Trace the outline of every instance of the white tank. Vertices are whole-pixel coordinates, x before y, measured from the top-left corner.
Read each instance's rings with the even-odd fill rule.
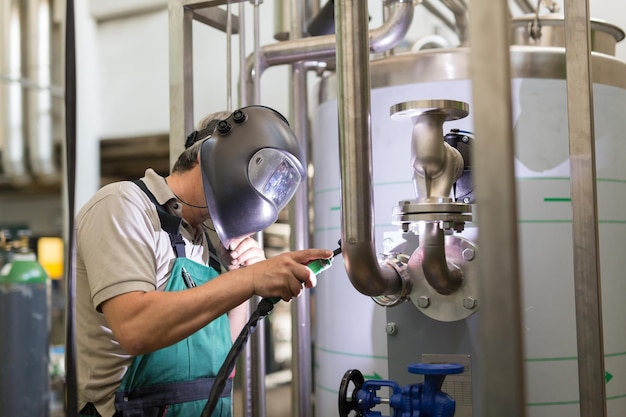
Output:
[[[570,417],[579,413],[572,242],[572,214],[570,198],[569,153],[564,49],[514,45],[511,50],[515,143],[515,159],[522,286],[524,352],[527,387],[527,416]],[[480,310],[466,319],[453,322],[442,322],[426,317],[411,301],[395,307],[382,308],[352,287],[340,258],[333,267],[320,276],[315,292],[315,361],[316,415],[322,417],[337,415],[338,392],[342,377],[348,369],[359,369],[367,379],[379,378],[396,380],[402,385],[419,382],[416,376],[407,373],[407,364],[427,361],[430,355],[452,355],[466,357],[470,373],[445,388],[457,401],[457,417],[472,416],[480,388],[471,373],[478,360],[476,325]],[[382,254],[385,237],[394,233],[399,227],[391,224],[392,209],[401,200],[415,198],[409,161],[412,124],[393,121],[389,117],[391,105],[412,100],[443,99],[467,102],[470,106],[470,116],[444,125],[444,133],[454,128],[473,132],[471,78],[469,74],[469,49],[425,51],[375,60],[371,65],[371,119],[376,250]],[[626,101],[626,64],[608,55],[593,52],[595,126],[598,190],[599,229],[607,396],[609,417],[626,416],[626,315],[626,281],[623,276],[622,248],[626,247],[626,161],[626,119],[623,115]],[[336,77],[330,76],[321,83],[319,104],[313,119],[314,204],[315,246],[334,248],[341,234],[340,187]],[[397,333],[387,335],[386,324],[394,322]],[[478,137],[473,140],[489,141],[489,137]]]

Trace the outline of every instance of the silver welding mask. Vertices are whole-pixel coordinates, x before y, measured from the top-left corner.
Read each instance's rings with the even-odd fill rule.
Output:
[[[200,158],[203,183],[207,206],[218,236],[226,247],[231,240],[261,231],[276,221],[279,213],[290,201],[300,183],[305,177],[302,151],[295,136],[284,117],[274,110],[263,106],[250,106],[235,111],[226,119],[219,121],[211,137],[202,144]]]

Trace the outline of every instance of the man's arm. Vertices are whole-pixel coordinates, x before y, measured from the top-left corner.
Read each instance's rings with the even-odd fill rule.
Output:
[[[315,259],[332,257],[332,251],[321,249],[308,249],[283,254],[242,268],[227,272],[198,287],[182,291],[172,292],[159,291],[139,292],[131,292],[114,297],[102,303],[101,308],[111,328],[116,339],[127,352],[134,355],[147,353],[175,343],[187,337],[218,317],[236,308],[254,295],[265,297],[279,297],[287,301],[301,293],[302,287],[311,288],[316,285],[316,277],[305,264]]]

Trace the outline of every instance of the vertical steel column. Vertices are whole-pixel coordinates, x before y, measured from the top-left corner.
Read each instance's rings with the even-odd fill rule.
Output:
[[[169,51],[170,93],[170,135],[169,139],[170,159],[170,167],[175,163],[177,156],[184,150],[184,139],[186,135],[193,131],[193,68],[192,45],[192,31],[193,11],[185,6],[179,1],[170,1],[168,6],[169,10],[169,40],[170,44]]]
[[[252,404],[253,390],[252,371],[253,365],[251,344],[249,343],[245,346],[243,358],[241,360],[241,368],[239,371],[241,376],[242,406],[242,411],[241,415],[245,417],[253,417]],[[241,1],[238,6],[240,31],[239,34],[239,68],[240,72],[239,77],[239,105],[242,107],[249,105],[246,78],[247,74],[246,69],[246,57],[245,4]],[[248,306],[250,311],[254,306],[250,300]]]
[[[478,241],[481,254],[479,263],[481,308],[479,322],[480,355],[478,369],[481,397],[477,406],[485,409],[475,411],[475,415],[487,417],[523,417],[525,413],[523,350],[521,326],[520,285],[515,176],[514,167],[514,139],[512,125],[512,107],[509,41],[509,12],[507,2],[487,0],[472,0],[470,7],[471,68],[473,76],[473,113],[476,137],[474,154],[475,180],[478,209],[477,214],[479,233]]]
[[[313,390],[311,368],[312,364],[311,312],[311,299],[309,291],[304,291],[292,304],[291,308],[292,320],[292,355],[291,366],[293,375],[292,380],[292,416],[309,417],[313,415],[312,396]],[[292,114],[292,127],[303,149],[305,162],[308,166],[309,159],[308,144],[308,110],[307,101],[306,70],[302,61],[292,64],[291,71],[292,86],[290,107]],[[290,216],[293,249],[304,249],[309,247],[309,183],[308,178],[299,188],[291,205]],[[290,40],[302,39],[304,31],[305,6],[301,0],[292,0],[291,4],[290,17]]]
[[[579,381],[580,417],[601,417],[607,415],[606,403],[601,291],[598,239],[598,224],[593,107],[593,94],[591,69],[589,0],[566,0],[564,6],[565,18],[566,68],[570,157],[571,192],[573,216],[573,248]]]
[[[246,400],[250,407],[250,417],[265,417],[267,412],[266,405],[266,391],[265,387],[266,367],[266,336],[265,338],[266,325],[265,321],[260,321],[257,325],[257,330],[250,336],[250,363],[251,367],[250,372],[250,397]],[[253,50],[256,55],[260,50],[260,6],[264,0],[249,0],[253,7]],[[258,59],[255,60],[254,85],[254,90],[247,92],[253,94],[252,102],[247,104],[260,104],[261,97],[260,74]],[[250,302],[251,311],[255,310],[261,297],[253,297]],[[263,239],[263,231],[256,234],[258,242],[262,245]]]

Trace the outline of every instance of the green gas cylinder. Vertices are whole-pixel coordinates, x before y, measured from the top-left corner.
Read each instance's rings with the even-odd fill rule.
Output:
[[[35,254],[29,249],[27,244],[22,243],[12,250],[11,260],[0,269],[0,416],[25,417],[48,417],[50,412],[49,349],[49,318],[50,284],[47,274],[37,260]]]

